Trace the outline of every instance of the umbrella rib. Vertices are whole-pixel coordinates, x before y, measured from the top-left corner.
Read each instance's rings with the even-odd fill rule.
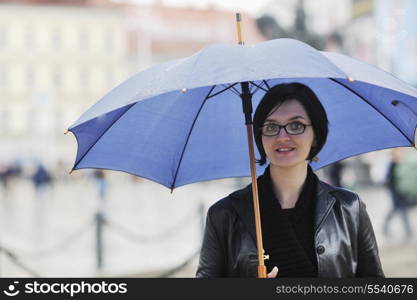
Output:
[[[261,85],[255,84],[252,80],[250,83],[256,87],[255,91],[251,94],[254,94],[260,89],[266,92],[268,92],[268,90],[263,87],[264,83],[264,81]]]
[[[210,93],[211,93],[215,86],[215,84],[212,90],[210,90],[210,92],[206,98],[208,99],[216,96],[220,94],[229,89],[230,89],[234,90],[237,95],[240,96],[240,95],[237,90],[233,88],[237,83],[232,84],[234,85],[230,85],[228,86],[222,90],[213,94],[214,95],[210,95]]]
[[[332,81],[342,86],[348,90],[352,93],[357,96],[365,102],[375,110],[379,113],[401,133],[412,145],[414,144],[402,130],[388,118],[379,110],[372,104],[363,97],[357,92],[353,90],[353,89],[339,81],[333,78],[328,78]]]
[[[176,169],[174,178],[173,182],[171,186],[171,194],[173,190],[174,189],[177,177],[182,161],[185,151],[185,150],[187,146],[192,132],[199,115],[204,105],[209,98],[210,95],[216,86],[217,85],[213,85],[213,87],[212,87],[203,101],[195,117],[190,129],[183,148],[182,151],[178,165]]]
[[[267,81],[268,80],[263,80],[263,82],[267,88],[269,91],[270,89],[270,87]]]
[[[234,91],[236,95],[240,96],[240,95],[239,91],[235,88],[233,87],[238,83],[235,83],[232,85],[229,84],[229,88],[230,87],[232,91]]]

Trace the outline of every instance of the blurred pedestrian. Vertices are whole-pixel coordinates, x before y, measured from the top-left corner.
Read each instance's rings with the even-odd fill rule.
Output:
[[[8,179],[9,175],[8,173],[8,169],[6,165],[0,164],[0,183],[4,190],[6,191],[8,188]]]
[[[326,168],[328,179],[330,184],[337,187],[343,187],[342,182],[343,166],[344,168],[343,162],[339,161],[332,164]]]
[[[417,204],[417,152],[413,149],[404,149],[404,156],[399,163],[395,174],[397,178],[399,192],[404,196],[407,203],[407,207],[416,206]]]
[[[100,169],[95,169],[93,172],[93,176],[95,180],[97,188],[98,195],[100,199],[104,200],[106,198],[107,192],[107,184],[105,176],[104,171]]]
[[[9,197],[9,181],[10,175],[8,171],[8,168],[6,164],[1,164],[0,162],[0,199],[5,199],[4,204],[7,205],[8,208],[10,203],[8,202]]]
[[[22,168],[19,162],[18,161],[14,161],[14,162],[7,164],[0,164],[0,182],[6,193],[8,191],[11,178],[15,178],[21,176],[22,172]]]
[[[412,231],[408,215],[408,210],[409,206],[407,201],[406,196],[399,188],[400,184],[400,179],[397,174],[398,174],[398,168],[400,164],[403,157],[402,148],[396,148],[391,150],[391,160],[389,164],[386,179],[386,184],[390,194],[391,202],[391,208],[385,218],[383,226],[383,232],[386,237],[389,233],[390,225],[392,220],[395,215],[399,215],[401,219],[406,237],[408,238],[412,236]],[[416,185],[417,181],[413,184]]]
[[[36,202],[34,206],[33,215],[33,230],[32,237],[37,246],[41,246],[44,240],[45,226],[47,218],[46,199],[45,195],[47,188],[51,186],[53,180],[51,174],[47,170],[42,163],[39,162],[32,176],[32,182],[35,188],[35,192]]]
[[[48,171],[46,169],[42,164],[43,163],[38,163],[38,164],[34,173],[32,177],[32,181],[34,185],[37,199],[38,198],[42,198],[44,193],[45,193],[46,188],[52,184],[52,178]]]

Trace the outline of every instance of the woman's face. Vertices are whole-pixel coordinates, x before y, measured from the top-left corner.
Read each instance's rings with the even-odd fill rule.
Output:
[[[277,136],[266,136],[262,135],[262,142],[266,155],[272,166],[276,167],[287,168],[294,167],[302,164],[307,165],[307,158],[314,141],[314,134],[312,126],[306,126],[304,133],[297,135],[289,135],[283,127]],[[264,125],[270,124],[287,125],[285,124],[296,122],[296,124],[292,124],[295,128],[300,126],[298,122],[307,125],[311,125],[311,121],[303,106],[295,99],[290,99],[281,104],[278,109],[274,108],[271,110],[270,114],[265,120]]]

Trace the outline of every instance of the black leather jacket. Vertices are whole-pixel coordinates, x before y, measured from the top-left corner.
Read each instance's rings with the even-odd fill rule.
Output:
[[[378,249],[371,223],[363,203],[355,193],[340,188],[336,188],[319,180],[317,189],[314,236],[318,268],[318,277],[336,278],[359,277],[384,277],[378,253]],[[250,185],[245,188],[235,192],[211,206],[207,214],[206,227],[196,277],[257,277],[257,257],[256,238],[252,198],[252,189]]]

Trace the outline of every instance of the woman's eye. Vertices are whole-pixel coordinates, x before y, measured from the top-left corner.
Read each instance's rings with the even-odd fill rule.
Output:
[[[275,131],[276,129],[276,125],[274,124],[268,124],[270,125],[266,125],[265,128],[266,131]]]
[[[303,126],[304,125],[300,122],[293,122],[289,124],[289,126],[292,130],[296,130],[302,128]]]

